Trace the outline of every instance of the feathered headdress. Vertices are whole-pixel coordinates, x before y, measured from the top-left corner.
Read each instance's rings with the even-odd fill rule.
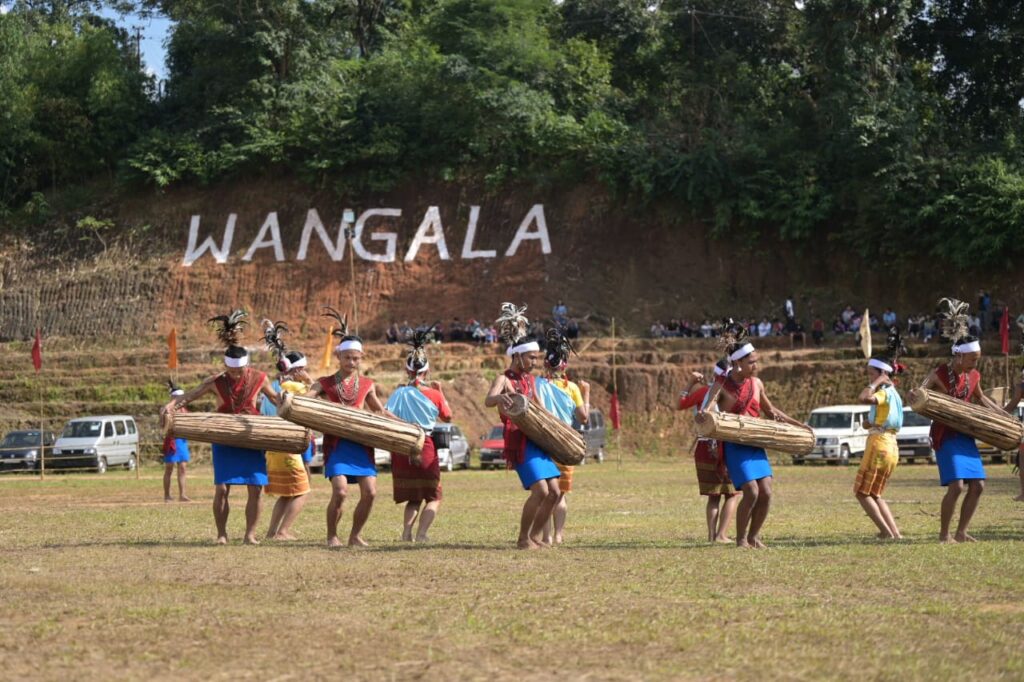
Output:
[[[348,335],[348,329],[347,316],[341,314],[336,310],[328,305],[322,308],[326,311],[321,316],[333,318],[336,323],[332,330],[332,334],[339,339],[344,339]]]
[[[216,334],[225,347],[240,346],[240,335],[242,331],[247,324],[246,318],[248,314],[243,310],[234,310],[230,314],[217,316],[210,318],[208,323],[217,325]]]
[[[571,354],[576,354],[575,350],[562,329],[557,327],[548,329],[546,333],[546,339],[545,362],[549,367],[558,368],[567,363]]]
[[[415,330],[406,344],[410,346],[410,351],[407,357],[406,366],[409,371],[418,373],[427,369],[429,365],[426,351],[426,347],[433,339],[437,324],[435,323],[425,330]]]
[[[499,337],[506,346],[513,346],[519,340],[527,336],[529,328],[529,320],[524,316],[528,306],[518,308],[515,304],[506,302],[502,304],[500,317],[495,321],[498,326]]]
[[[167,383],[169,391],[170,396],[174,397],[180,395],[184,395],[185,391],[176,385],[171,379],[167,379]]]
[[[749,335],[747,326],[740,322],[736,322],[733,318],[724,318],[722,325],[722,331],[717,343],[727,356],[732,351],[746,343]]]
[[[943,335],[953,343],[969,335],[969,304],[953,298],[944,298],[939,301],[939,311],[941,316],[940,329]]]
[[[287,349],[280,335],[289,331],[287,326],[281,322],[274,322],[269,319],[264,319],[262,323],[264,331],[264,341],[267,347],[279,361],[286,355]]]
[[[894,325],[888,332],[886,345],[888,357],[891,359],[893,366],[897,365],[900,356],[907,352],[903,337],[898,328]]]

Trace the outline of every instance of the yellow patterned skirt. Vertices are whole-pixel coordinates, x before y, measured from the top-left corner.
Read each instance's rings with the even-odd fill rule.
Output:
[[[265,492],[282,497],[294,497],[310,493],[310,486],[307,474],[300,454],[290,454],[267,451],[266,455],[268,483],[265,487]]]
[[[868,438],[862,462],[856,476],[854,492],[872,496],[881,496],[891,475],[897,466],[899,458],[897,441],[894,433],[872,433]]]
[[[559,488],[562,493],[566,493],[571,492],[574,468],[573,466],[566,466],[555,462],[556,465],[560,473],[559,479]]]

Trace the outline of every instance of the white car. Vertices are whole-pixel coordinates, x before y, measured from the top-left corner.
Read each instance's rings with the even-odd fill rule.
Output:
[[[936,462],[935,454],[931,446],[930,436],[931,420],[924,416],[916,413],[910,407],[905,407],[903,425],[896,437],[898,445],[900,460],[912,463],[917,459],[924,459],[933,464]]]
[[[311,472],[322,472],[324,464],[323,439],[323,435],[317,435],[315,439],[315,448],[313,457],[309,464]],[[389,469],[391,465],[391,455],[387,451],[375,448],[374,455],[375,465],[379,468]]]
[[[808,423],[814,432],[815,442],[813,450],[807,455],[793,457],[793,464],[801,464],[809,460],[833,461],[843,464],[848,464],[851,457],[864,455],[868,433],[862,423],[869,413],[869,405],[839,405],[812,410]]]
[[[138,463],[139,436],[134,417],[127,415],[105,415],[78,418],[69,420],[53,447],[52,463],[48,458],[46,465],[47,469],[76,468],[88,468],[102,474],[111,466],[119,466],[133,471]]]

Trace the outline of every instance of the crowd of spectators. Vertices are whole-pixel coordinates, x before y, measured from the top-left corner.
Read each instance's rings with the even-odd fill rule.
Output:
[[[464,321],[454,316],[448,324],[440,320],[432,324],[423,320],[414,326],[407,321],[391,323],[385,333],[385,341],[389,344],[403,343],[409,340],[416,331],[425,332],[433,328],[432,338],[434,343],[455,342],[486,344],[498,343],[498,331],[494,323],[481,321],[475,318],[470,318]],[[568,338],[575,339],[579,337],[580,331],[579,323],[570,315],[567,307],[561,300],[552,309],[552,323],[562,329]],[[540,321],[534,321],[529,331],[539,338],[543,338],[546,326]]]

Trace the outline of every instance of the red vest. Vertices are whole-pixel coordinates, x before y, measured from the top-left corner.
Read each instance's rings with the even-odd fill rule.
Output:
[[[755,390],[753,378],[749,377],[740,384],[737,384],[730,375],[723,382],[723,389],[736,399],[729,411],[734,414],[755,417],[760,417],[760,408],[759,401],[755,399]]]
[[[980,380],[980,374],[976,369],[972,369],[968,373],[957,375],[955,385],[948,365],[942,365],[935,372],[947,395],[970,402]],[[944,441],[948,438],[959,433],[945,424],[933,420],[930,432],[930,436],[932,443],[932,447],[936,450],[940,449]]]
[[[224,372],[215,379],[214,385],[221,399],[221,403],[216,410],[221,413],[258,415],[260,412],[256,404],[256,399],[266,378],[267,374],[247,367],[237,381],[233,380]]]
[[[505,415],[501,415],[504,443],[503,456],[509,469],[514,468],[524,462],[527,439],[521,430]],[[532,399],[535,392],[535,377],[531,374],[517,374],[508,369],[505,374],[517,393]]]
[[[362,410],[367,394],[372,390],[374,384],[373,380],[363,376],[359,376],[359,386],[354,401],[350,404],[343,401],[336,373],[328,376],[322,377],[317,380],[322,392],[329,401]],[[331,453],[336,447],[340,439],[336,436],[329,434],[324,434],[323,447],[324,463],[326,463]],[[373,453],[371,448],[366,448],[371,461],[373,461]]]

